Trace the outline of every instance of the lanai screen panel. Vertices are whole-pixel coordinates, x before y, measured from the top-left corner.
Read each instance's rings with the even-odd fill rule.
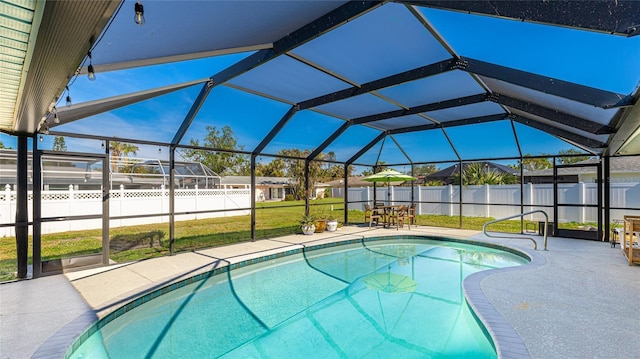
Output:
[[[382,145],[381,151],[380,152],[379,163],[392,164],[406,164],[410,163],[410,159],[408,159],[402,151],[393,140],[389,137],[387,137]],[[396,170],[405,173],[411,169],[403,168],[396,168]],[[365,153],[362,158],[369,158],[368,153]],[[375,151],[371,154],[378,154]]]
[[[523,155],[524,156],[553,155],[557,154],[561,151],[573,150],[581,152],[586,152],[582,149],[570,143],[562,140],[543,131],[518,123],[514,123],[515,129]]]
[[[361,84],[450,58],[448,53],[411,13],[403,4],[388,3],[347,23],[334,30],[295,49],[292,52],[348,79]]]
[[[245,52],[245,53],[225,55],[194,60],[174,62],[157,65],[111,71],[96,71],[96,81],[90,81],[86,75],[79,75],[70,81],[69,86],[73,103],[78,104],[83,102],[131,93],[201,79],[205,79],[252,54],[254,52]],[[65,98],[61,97],[59,106],[63,106]]]
[[[565,98],[549,94],[501,81],[486,77],[480,76],[480,77],[494,93],[506,96],[520,100],[526,103],[532,103],[553,110],[558,111],[602,124],[609,124],[614,116],[619,110],[618,108],[605,109]]]
[[[509,120],[504,120],[464,126],[458,126],[444,129],[456,148],[462,160],[491,159],[495,158],[518,157],[520,155],[513,130]]]
[[[379,93],[401,104],[409,107],[413,107],[430,104],[442,101],[448,100],[485,93],[485,91],[480,85],[469,73],[458,70],[451,70],[443,73],[379,90]]]
[[[434,122],[421,116],[417,114],[413,115],[402,116],[384,120],[376,121],[368,123],[369,126],[383,130],[387,130],[403,128],[407,128],[415,126],[426,125],[434,124]]]
[[[599,141],[603,143],[607,141],[608,135],[599,135],[587,132],[568,125],[563,124],[541,117],[526,113],[517,109],[508,107],[509,111],[514,114],[526,117],[539,123],[545,125],[551,126],[560,129],[564,131],[573,133],[585,138],[594,140]]]
[[[151,1],[143,3],[146,21],[145,26],[138,26],[134,23],[132,11],[135,1],[127,0],[99,44],[93,52],[95,65],[145,60],[183,55],[204,54],[214,51],[227,51],[244,47],[269,44],[298,29],[317,18],[342,5],[346,1],[174,1]]]
[[[276,154],[279,150],[295,148],[302,150],[314,150],[336,131],[340,126],[344,124],[344,121],[336,118],[312,111],[300,111],[295,114],[262,152],[269,154]]]
[[[324,153],[334,152],[336,156],[337,161],[345,162],[355,155],[368,144],[381,134],[381,131],[365,126],[351,126],[325,149]],[[356,159],[355,163],[359,164],[372,165],[376,163],[374,158],[372,163],[371,161],[364,162],[360,159]]]
[[[441,128],[430,130],[412,132],[392,135],[412,160],[415,163],[436,162],[452,160],[459,160],[453,148],[445,136]]]
[[[198,84],[187,88],[126,106],[110,111],[98,114],[55,127],[56,131],[107,137],[114,137],[136,139],[151,141],[170,142],[188,112],[201,89],[202,85]],[[169,102],[172,106],[166,106]]]
[[[628,38],[595,32],[506,19],[425,8],[419,8],[423,13],[447,41],[461,56],[468,57],[587,86],[625,94],[631,93],[637,86],[637,80],[640,76],[640,69],[637,65],[637,60],[640,56],[640,40],[637,36]]]
[[[506,113],[501,106],[493,102],[486,101],[478,103],[455,107],[423,113],[427,116],[439,122],[444,123],[451,121],[467,119],[495,115],[506,115]]]
[[[375,114],[399,110],[403,109],[402,108],[371,94],[365,94],[359,96],[353,97],[316,107],[316,109],[333,115],[339,117],[349,119],[367,116]]]
[[[207,133],[206,126],[214,126],[219,130],[225,126],[229,126],[237,138],[238,149],[243,149],[251,152],[262,140],[291,107],[289,104],[273,100],[243,91],[224,86],[218,86],[213,88],[183,138],[180,144],[189,144],[191,139],[198,140],[202,146],[202,140]]]
[[[305,100],[341,90],[351,87],[350,84],[330,75],[316,69],[298,60],[288,56],[282,55],[250,71],[243,74],[228,83],[240,86],[255,91],[266,94],[295,103]]]

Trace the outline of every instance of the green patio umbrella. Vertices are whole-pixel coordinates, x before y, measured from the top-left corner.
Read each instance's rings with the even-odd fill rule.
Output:
[[[387,196],[390,197],[390,189],[391,183],[399,182],[403,182],[417,180],[413,177],[402,173],[392,169],[387,169],[369,176],[363,178],[364,181],[386,183],[388,188]]]

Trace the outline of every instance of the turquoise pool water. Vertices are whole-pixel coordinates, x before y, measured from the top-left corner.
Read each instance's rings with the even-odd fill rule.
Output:
[[[405,239],[377,240],[309,251],[236,269],[181,287],[138,306],[108,322],[104,321],[95,327],[101,327],[91,335],[68,357],[73,358],[414,358],[495,358],[497,352],[466,304],[461,283],[466,276],[478,271],[524,264],[527,260],[512,253],[491,248],[453,242],[405,237]]]

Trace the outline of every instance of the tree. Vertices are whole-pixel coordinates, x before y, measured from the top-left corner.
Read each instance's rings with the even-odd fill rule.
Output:
[[[523,166],[523,171],[533,171],[538,170],[549,169],[553,167],[553,165],[549,158],[525,158],[532,155],[526,154],[522,160],[519,164]],[[518,165],[514,166],[511,168],[519,169]]]
[[[278,152],[278,154],[288,157],[283,159],[285,166],[285,175],[291,178],[291,187],[295,199],[303,199],[311,196],[315,184],[317,184],[321,180],[325,173],[322,162],[318,161],[309,161],[309,188],[305,188],[305,162],[311,151],[307,150],[291,149],[283,149]],[[318,160],[322,160],[326,159],[326,155],[321,153],[317,158]]]
[[[433,164],[427,164],[423,165],[420,165],[414,166],[413,170],[413,174],[415,177],[422,176],[427,176],[436,172],[437,172],[436,166]]]
[[[2,141],[0,141],[0,149],[2,149],[7,148],[7,146],[6,148]]]
[[[373,169],[369,170],[363,170],[361,173],[361,175],[367,177],[365,176],[369,176],[373,174]]]
[[[139,149],[138,147],[132,144],[115,141],[111,141],[109,144],[109,149],[111,157],[111,165],[112,173],[123,172],[128,172],[127,168],[132,165],[126,162],[121,166],[119,166],[120,161],[120,157],[126,157],[130,154],[136,155],[136,154]]]
[[[196,149],[188,149],[180,151],[182,158],[195,162],[200,162],[215,172],[220,175],[250,175],[250,162],[247,156],[233,152],[227,152]],[[198,147],[203,146],[218,150],[240,151],[244,150],[244,146],[238,144],[238,139],[229,126],[224,126],[220,130],[214,126],[206,126],[207,133],[203,140],[202,146],[199,140],[193,139],[190,140],[190,145]]]
[[[256,176],[279,177],[285,177],[285,162],[280,158],[276,158],[271,161],[265,164],[259,163],[256,164]]]
[[[511,174],[499,172],[486,166],[480,162],[474,162],[465,166],[462,172],[462,185],[482,185],[486,184],[491,185],[496,185],[513,184],[517,183],[517,177]],[[460,176],[458,172],[454,176],[454,184],[460,184]]]
[[[583,152],[577,150],[572,148],[572,149],[565,150],[561,150],[558,154],[563,156],[564,157],[559,157],[560,163],[564,165],[572,164],[590,159],[592,157],[588,155],[584,155]],[[572,156],[574,155],[581,155],[579,156]],[[569,156],[566,155],[571,155]]]
[[[67,151],[67,148],[64,137],[62,136],[56,136],[54,139],[53,145],[52,148],[53,151]]]

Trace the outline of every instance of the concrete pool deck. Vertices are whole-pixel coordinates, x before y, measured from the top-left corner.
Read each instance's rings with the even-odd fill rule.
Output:
[[[311,236],[295,235],[213,248],[97,269],[81,271],[0,285],[0,358],[62,358],[72,341],[92,322],[140,295],[177,281],[232,263],[310,245],[367,237],[409,234],[449,237],[496,243],[519,249],[534,257],[533,264],[518,269],[476,273],[465,285],[474,307],[479,303],[480,316],[491,323],[491,316],[498,316],[498,326],[489,330],[499,337],[497,345],[503,349],[501,357],[562,358],[619,358],[640,356],[640,316],[636,314],[640,303],[640,266],[628,266],[619,248],[611,249],[609,243],[549,237],[548,251],[542,251],[542,237],[534,236],[540,250],[533,252],[531,241],[520,239],[490,239],[475,231],[420,226],[405,230],[346,227],[337,232],[317,234]],[[511,341],[509,332],[516,332],[520,338]],[[519,339],[526,347],[523,354],[518,345]],[[502,326],[499,321],[504,319],[510,325]],[[477,296],[487,298],[476,303]]]

